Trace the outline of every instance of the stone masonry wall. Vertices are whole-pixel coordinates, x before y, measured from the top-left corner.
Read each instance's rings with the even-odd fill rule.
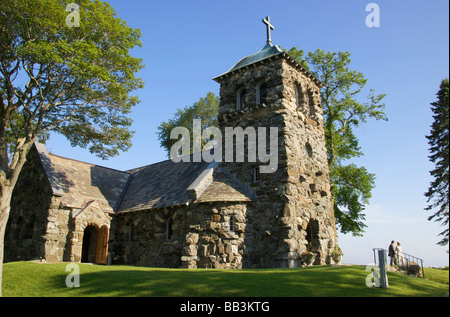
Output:
[[[110,253],[114,264],[125,264],[156,267],[213,268],[241,268],[244,249],[244,237],[246,217],[246,205],[237,203],[202,203],[188,206],[135,212],[116,215],[112,221],[110,245]],[[230,223],[235,227],[230,228]],[[231,222],[230,217],[235,218]]]
[[[51,203],[51,189],[36,151],[30,151],[27,157],[27,161],[20,175],[14,191],[12,197],[10,214],[6,230],[5,239],[4,262],[45,258],[45,251],[44,247],[48,212],[48,208]]]
[[[326,148],[319,88],[315,85],[313,81],[300,72],[284,59],[282,75],[285,88],[283,92],[283,108],[282,112],[285,118],[286,126],[284,132],[284,138],[286,147],[288,179],[284,189],[289,194],[289,205],[285,208],[284,216],[293,219],[302,219],[301,224],[298,220],[299,229],[299,236],[305,238],[307,228],[310,223],[311,236],[310,240],[313,250],[319,253],[320,264],[329,263],[333,260],[328,256],[337,244],[333,202],[330,185],[330,174],[328,165]],[[297,86],[297,93],[294,91]]]
[[[88,202],[84,208],[71,208],[63,205],[61,197],[53,195],[51,188],[41,162],[36,151],[32,148],[27,157],[27,161],[21,173],[12,197],[11,210],[5,237],[5,262],[22,260],[41,259],[49,262],[72,261],[80,263],[84,230],[89,224],[99,228],[105,225],[109,227],[111,216],[105,213],[96,202]]]

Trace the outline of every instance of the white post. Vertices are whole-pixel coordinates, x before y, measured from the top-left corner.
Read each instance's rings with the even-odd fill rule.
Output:
[[[382,250],[378,250],[379,265],[380,271],[380,287],[383,288],[388,288],[388,283],[387,272],[386,267],[387,269],[387,259],[385,250],[381,249]]]

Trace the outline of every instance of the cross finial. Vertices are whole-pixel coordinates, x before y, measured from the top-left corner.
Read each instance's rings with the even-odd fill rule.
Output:
[[[271,45],[272,43],[271,39],[271,35],[270,30],[274,30],[274,26],[270,24],[270,18],[268,15],[266,18],[261,21],[266,25],[267,31],[267,43]]]

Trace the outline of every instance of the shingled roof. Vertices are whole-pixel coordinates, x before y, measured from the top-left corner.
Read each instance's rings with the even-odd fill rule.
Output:
[[[54,194],[62,197],[62,202],[66,207],[79,208],[84,208],[90,201],[97,201],[105,212],[113,212],[114,208],[119,201],[122,192],[130,176],[128,173],[59,156],[48,153],[44,145],[36,143],[35,145],[51,187]]]
[[[97,201],[102,207],[105,212],[115,212],[119,213],[185,205],[192,203],[197,203],[221,201],[251,201],[251,195],[238,183],[226,175],[216,170],[218,163],[196,162],[175,162],[168,160],[127,171],[121,171],[79,161],[47,153],[44,145],[36,142],[35,146],[40,158],[54,195],[61,196],[63,204],[68,207],[83,208],[92,201]]]
[[[220,201],[251,201],[250,197],[240,185],[221,173],[215,171],[218,163],[198,162],[180,162],[176,163],[171,160],[166,160],[140,169],[132,175],[131,180],[125,190],[123,199],[118,210],[119,213],[142,210],[176,206],[194,203]]]

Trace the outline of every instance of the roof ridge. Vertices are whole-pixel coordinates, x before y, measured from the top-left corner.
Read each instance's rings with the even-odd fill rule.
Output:
[[[123,173],[129,174],[129,172],[128,171],[124,171],[117,169],[101,165],[91,163],[75,159],[69,158],[64,156],[58,155],[51,153],[46,153],[50,156],[54,156],[60,158],[69,160],[92,166],[94,166],[111,170]]]
[[[159,164],[165,163],[166,162],[171,161],[175,163],[211,163],[202,159],[202,161],[198,162],[194,162],[192,159],[192,158],[194,154],[189,154],[187,155],[181,156],[176,158],[180,160],[179,162],[176,162],[171,158],[165,160],[134,168],[126,170],[126,172],[131,173],[136,173],[145,168]],[[189,161],[185,162],[183,158],[186,158],[189,157]],[[200,152],[202,153],[204,152],[208,152],[211,150],[204,150]]]
[[[123,188],[121,193],[113,209],[114,213],[116,213],[120,208],[124,198],[129,188],[129,186],[133,178],[134,174],[132,173],[130,173],[126,183]]]
[[[213,174],[215,170],[215,168],[220,164],[217,162],[213,161],[209,163],[209,164],[192,183],[188,186],[186,190],[190,192],[191,196],[194,201],[198,198],[199,198],[206,188],[210,185],[213,180]]]

